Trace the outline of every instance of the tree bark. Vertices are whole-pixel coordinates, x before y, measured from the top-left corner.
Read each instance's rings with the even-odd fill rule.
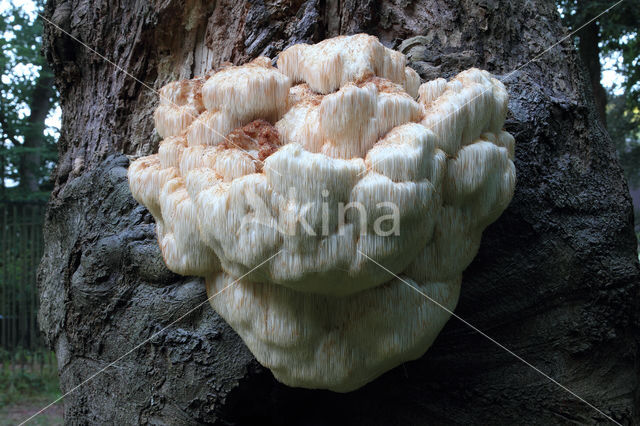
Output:
[[[206,299],[202,280],[176,276],[166,269],[160,255],[150,214],[131,198],[126,178],[127,155],[149,154],[158,148],[151,118],[158,96],[133,78],[157,89],[166,82],[199,74],[225,61],[241,63],[260,54],[272,57],[293,42],[316,42],[335,35],[365,32],[378,36],[385,45],[402,50],[423,79],[450,77],[471,66],[487,69],[502,79],[511,94],[506,129],[516,137],[517,188],[512,203],[500,219],[485,231],[479,254],[465,273],[457,314],[624,425],[640,421],[638,386],[639,273],[630,198],[609,137],[598,123],[593,101],[570,39],[558,45],[533,62],[528,62],[564,36],[554,1],[496,0],[351,1],[319,0],[280,2],[246,1],[124,1],[115,6],[105,1],[48,1],[46,17],[129,73],[125,74],[50,24],[45,24],[45,44],[61,95],[63,122],[59,144],[60,160],[45,225],[46,250],[40,269],[41,328],[57,354],[65,406],[65,418],[68,423],[98,423],[315,425],[332,424],[372,425],[605,423],[603,416],[453,317],[425,356],[393,370],[359,390],[346,394],[288,388],[276,382],[269,371],[259,366],[240,339],[207,304],[168,328],[163,328]],[[118,362],[83,385],[83,381],[122,356]]]

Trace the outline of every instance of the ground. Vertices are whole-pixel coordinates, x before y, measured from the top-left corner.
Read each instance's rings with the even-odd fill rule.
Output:
[[[35,397],[11,403],[0,408],[0,426],[19,424],[44,407],[53,401],[46,397]],[[37,416],[29,422],[30,425],[51,426],[64,424],[63,417],[63,406],[61,401]]]

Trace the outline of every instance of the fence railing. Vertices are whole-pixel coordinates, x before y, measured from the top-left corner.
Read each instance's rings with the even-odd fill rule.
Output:
[[[43,251],[43,234],[42,230],[45,207],[43,203],[29,202],[0,202],[0,347],[10,351],[16,348],[34,349],[42,345],[37,322],[38,296],[36,277],[38,267]]]

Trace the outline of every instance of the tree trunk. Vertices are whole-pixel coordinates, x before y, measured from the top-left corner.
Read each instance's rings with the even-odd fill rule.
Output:
[[[513,201],[502,217],[485,231],[479,254],[466,272],[456,313],[621,423],[640,422],[638,387],[639,274],[630,198],[610,140],[600,125],[571,41],[567,39],[535,61],[527,63],[564,36],[554,1],[499,0],[347,1],[294,0],[289,2],[172,0],[154,2],[50,1],[45,9],[49,19],[132,75],[128,76],[51,25],[45,23],[45,45],[62,97],[63,121],[55,189],[50,202],[45,227],[46,249],[39,273],[41,297],[40,323],[43,331],[58,355],[62,392],[73,391],[64,398],[67,423],[127,424],[131,423],[305,425],[343,424],[368,425],[604,423],[600,414],[453,317],[425,356],[391,371],[357,391],[346,394],[287,388],[257,363],[232,329],[207,304],[163,331],[164,327],[206,299],[203,281],[170,274],[161,259],[150,214],[131,197],[126,179],[127,155],[149,154],[157,149],[158,137],[153,135],[152,113],[158,96],[131,77],[157,89],[169,81],[200,74],[224,61],[240,63],[261,54],[272,57],[293,42],[316,42],[335,35],[365,32],[378,36],[385,45],[403,50],[423,79],[449,77],[474,65],[500,76],[511,94],[506,129],[516,137],[517,188]],[[123,355],[121,360],[74,391],[75,386]],[[160,335],[125,355],[156,332]]]
[[[41,150],[45,142],[45,137],[43,133],[45,128],[45,120],[51,108],[51,99],[54,94],[53,83],[54,77],[45,65],[41,71],[36,83],[29,105],[30,109],[30,115],[27,121],[28,126],[22,146],[24,150],[20,157],[18,168],[20,180],[19,185],[25,194],[38,191],[40,185],[39,181],[40,173],[39,169],[41,165]]]
[[[601,77],[600,49],[599,45],[600,39],[599,30],[599,22],[595,21],[581,30],[578,34],[579,43],[578,44],[578,51],[583,63],[587,69],[589,79],[596,109],[599,118],[606,128],[607,123],[606,118],[607,93],[601,83]],[[588,14],[585,18],[587,22],[595,17]]]

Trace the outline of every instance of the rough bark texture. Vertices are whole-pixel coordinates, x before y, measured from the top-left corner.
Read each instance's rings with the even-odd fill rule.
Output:
[[[67,423],[237,424],[286,425],[359,424],[368,425],[604,423],[598,413],[457,320],[452,318],[425,357],[397,368],[356,392],[345,394],[287,388],[274,380],[269,371],[259,366],[238,337],[207,304],[165,330],[165,326],[206,299],[202,281],[173,275],[162,264],[150,214],[131,198],[126,179],[127,155],[149,154],[158,146],[151,117],[158,96],[130,76],[158,89],[165,82],[197,74],[224,61],[240,63],[260,54],[273,56],[293,42],[314,42],[342,33],[367,32],[378,36],[385,45],[403,50],[423,79],[449,76],[474,65],[500,75],[511,94],[506,128],[516,137],[517,190],[511,205],[498,221],[485,231],[480,253],[465,273],[458,314],[622,423],[640,422],[638,387],[639,281],[630,197],[610,141],[596,115],[588,83],[569,39],[528,64],[564,35],[553,1],[501,0],[425,0],[418,3],[397,0],[217,1],[61,1],[51,0],[46,8],[49,19],[132,74],[128,76],[49,24],[45,27],[45,45],[62,96],[63,120],[56,183],[46,221],[46,252],[40,269],[41,327],[57,353],[63,391],[68,391],[160,330],[158,335],[64,398]]]

